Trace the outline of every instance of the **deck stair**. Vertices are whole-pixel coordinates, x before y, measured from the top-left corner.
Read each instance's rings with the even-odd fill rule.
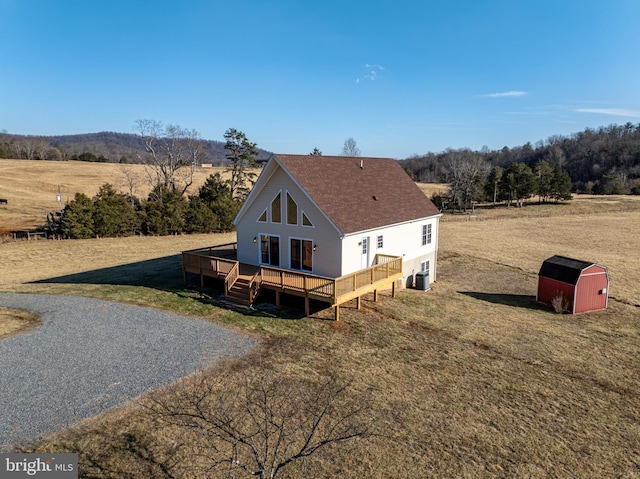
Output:
[[[226,295],[226,300],[240,305],[251,306],[251,294],[250,287],[252,276],[239,275],[235,281],[230,287]]]
[[[238,264],[237,274],[230,272],[226,279],[236,278],[230,281],[225,295],[225,299],[230,302],[251,307],[254,300],[257,295],[260,288],[259,274],[260,268],[250,265]]]

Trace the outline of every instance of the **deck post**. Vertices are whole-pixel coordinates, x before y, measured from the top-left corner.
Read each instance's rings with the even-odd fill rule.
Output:
[[[310,300],[308,295],[306,296],[305,297],[305,315],[307,318],[310,314]]]
[[[393,281],[392,284],[392,298],[395,298],[396,296],[396,281]]]
[[[378,290],[374,290],[374,302],[377,302],[378,300]]]
[[[361,299],[359,295],[357,298],[356,296],[356,309],[359,311],[361,307]]]
[[[339,321],[340,317],[339,319],[339,305],[336,305],[335,308],[335,321]]]
[[[281,291],[277,290],[275,291],[276,297],[276,306],[279,307],[281,303],[280,292]]]

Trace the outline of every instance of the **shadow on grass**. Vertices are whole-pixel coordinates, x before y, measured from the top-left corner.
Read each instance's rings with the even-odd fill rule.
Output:
[[[537,302],[535,296],[527,295],[511,294],[489,293],[466,291],[459,291],[459,293],[480,300],[491,303],[523,308],[539,310],[547,309],[544,306]]]
[[[282,294],[282,307],[275,307],[275,292],[263,291],[258,298],[258,302],[253,309],[231,304],[224,301],[224,281],[205,276],[203,288],[198,275],[188,274],[186,285],[183,280],[181,254],[170,256],[72,274],[64,275],[31,282],[31,284],[82,284],[128,286],[136,286],[150,288],[171,293],[181,297],[187,297],[205,304],[234,310],[244,315],[265,316],[281,319],[304,319],[304,299]],[[319,312],[326,308],[326,303],[311,301],[311,316],[317,316]]]
[[[142,286],[167,291],[174,291],[185,287],[182,276],[181,255],[173,255],[165,257],[110,267],[97,269],[84,272],[54,277],[32,282],[32,284],[96,284],[113,285]]]

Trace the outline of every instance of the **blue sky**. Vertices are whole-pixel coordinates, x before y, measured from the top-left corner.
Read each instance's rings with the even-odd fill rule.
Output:
[[[229,127],[241,130],[260,147],[276,152],[306,154],[316,146],[326,154],[339,154],[346,138],[353,137],[364,156],[402,157],[450,148],[510,147],[609,124],[640,123],[640,2],[636,0],[426,0],[420,1],[278,0],[268,1],[133,0],[0,0],[0,130],[18,134],[49,135],[112,131],[133,133],[136,119],[152,119],[197,130],[205,139],[220,140]]]

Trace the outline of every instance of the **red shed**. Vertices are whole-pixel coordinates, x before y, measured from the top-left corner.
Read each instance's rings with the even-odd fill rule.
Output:
[[[589,311],[606,309],[608,301],[609,280],[607,268],[597,264],[556,255],[544,261],[540,270],[538,280],[537,300],[552,307],[552,300],[561,295],[567,300],[569,312],[573,314]]]

